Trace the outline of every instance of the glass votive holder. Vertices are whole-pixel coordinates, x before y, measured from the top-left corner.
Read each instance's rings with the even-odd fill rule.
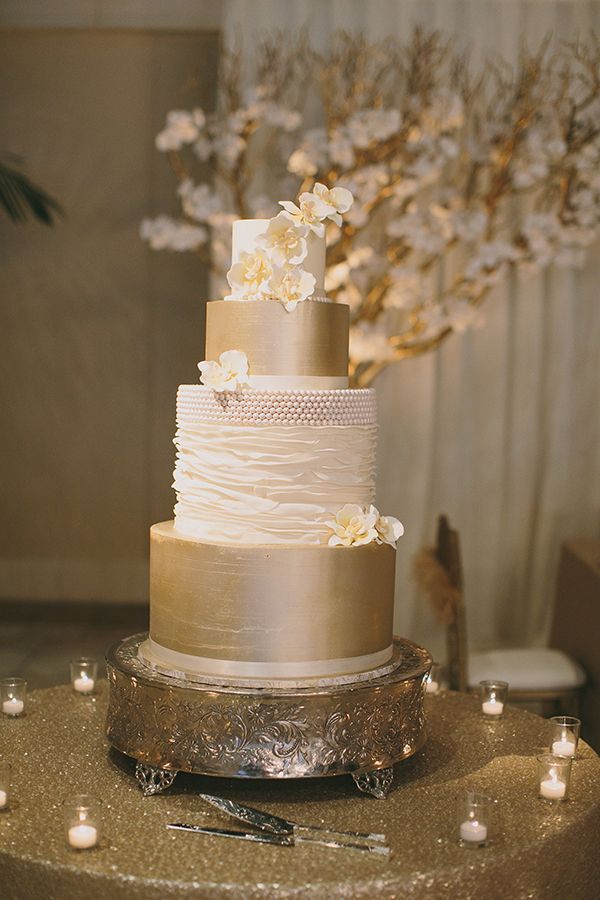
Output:
[[[3,714],[10,717],[18,717],[24,713],[26,703],[27,683],[25,679],[18,677],[8,677],[0,680],[0,708]]]
[[[572,757],[563,757],[550,754],[542,754],[538,759],[539,798],[555,803],[560,803],[567,799],[569,787],[572,763]]]
[[[100,837],[100,824],[101,816],[100,811],[101,801],[89,795],[83,794],[64,801],[64,805],[66,837],[67,842],[73,849],[80,850],[90,849],[96,846]]]
[[[83,657],[73,660],[70,665],[71,684],[74,691],[81,694],[90,694],[94,692],[98,674],[98,664],[96,660],[92,658]]]
[[[556,716],[549,719],[551,731],[549,748],[551,753],[556,756],[565,757],[575,757],[579,740],[581,723],[578,718],[566,716]]]
[[[466,792],[457,802],[457,830],[459,843],[464,847],[473,848],[485,846],[491,836],[494,803],[489,797],[475,792]]]
[[[8,762],[0,761],[0,813],[9,809],[11,797],[11,766]]]
[[[485,719],[496,719],[502,716],[507,700],[509,683],[502,681],[491,681],[485,680],[480,682],[480,693],[482,708],[482,713]]]
[[[431,694],[435,694],[439,691],[441,683],[441,666],[438,662],[433,662],[425,683],[426,685],[426,693]]]

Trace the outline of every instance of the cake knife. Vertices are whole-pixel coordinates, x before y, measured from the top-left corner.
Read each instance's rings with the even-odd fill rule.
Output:
[[[320,826],[302,825],[283,818],[231,800],[213,795],[201,793],[200,797],[220,810],[240,821],[253,826],[264,832],[279,834],[294,834],[298,836],[315,832],[327,834],[336,839],[353,838],[369,843],[383,844],[386,839],[384,834],[359,832],[355,831],[340,831]]]
[[[292,833],[277,833],[261,831],[248,832],[182,823],[168,823],[166,829],[177,830],[207,835],[227,837],[259,843],[266,843],[281,846],[295,846],[300,843],[309,843],[336,849],[348,849],[369,852],[387,856],[390,851],[386,845],[379,843],[355,843],[335,840],[331,838],[323,837],[322,838],[303,836]]]
[[[227,837],[262,843],[274,844],[281,846],[294,846],[294,837],[290,835],[257,832],[250,832],[216,828],[184,823],[168,823],[167,829],[184,831],[209,835]]]

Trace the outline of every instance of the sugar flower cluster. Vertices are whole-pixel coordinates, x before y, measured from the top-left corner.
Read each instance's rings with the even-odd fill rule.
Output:
[[[204,385],[218,392],[228,392],[237,391],[240,387],[248,386],[248,360],[246,354],[239,350],[228,350],[221,354],[218,362],[205,360],[198,363],[198,368],[201,374],[200,379]]]
[[[234,263],[226,275],[231,289],[228,299],[261,300],[276,300],[281,302],[287,311],[293,311],[299,302],[304,301],[314,293],[315,277],[301,265],[308,255],[308,243],[311,233],[322,238],[325,233],[325,220],[329,220],[340,226],[342,222],[342,214],[351,208],[353,201],[352,192],[340,186],[329,190],[324,184],[316,183],[312,192],[303,192],[298,199],[298,204],[288,201],[279,201],[284,210],[270,220],[265,232],[259,236],[256,251],[242,253],[238,262]]]
[[[356,504],[346,504],[337,513],[334,519],[325,523],[333,532],[328,541],[329,546],[358,546],[374,542],[380,544],[385,543],[395,548],[397,540],[404,534],[404,528],[401,522],[393,517],[382,516],[374,506],[362,507]]]

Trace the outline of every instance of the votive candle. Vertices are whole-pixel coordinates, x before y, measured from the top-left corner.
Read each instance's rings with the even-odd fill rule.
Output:
[[[95,847],[98,843],[100,835],[100,801],[89,795],[79,795],[64,802],[66,839],[70,847],[77,850],[87,850]]]
[[[508,693],[508,683],[503,681],[491,681],[485,680],[480,682],[480,687],[481,707],[484,718],[495,719],[503,715]]]
[[[574,757],[576,756],[580,733],[581,723],[578,718],[566,716],[556,716],[549,719],[550,729],[550,749],[553,755],[564,757]]]
[[[434,694],[438,692],[440,687],[441,667],[439,663],[433,662],[425,683],[426,685],[426,693],[430,694]]]
[[[83,657],[72,661],[70,665],[71,677],[71,684],[75,693],[86,694],[90,694],[94,692],[97,678],[98,663],[94,658]]]
[[[3,714],[10,717],[17,717],[24,714],[27,688],[27,680],[17,677],[9,677],[0,680],[0,708]]]
[[[464,847],[474,848],[484,846],[489,839],[492,821],[493,809],[493,801],[487,796],[473,792],[467,792],[458,799],[456,811],[457,829],[459,843]]]
[[[572,764],[572,757],[557,756],[552,754],[544,754],[538,757],[539,796],[546,801],[561,802],[567,798]]]
[[[10,800],[11,772],[11,767],[10,763],[4,761],[0,761],[0,811],[4,811],[9,808]]]

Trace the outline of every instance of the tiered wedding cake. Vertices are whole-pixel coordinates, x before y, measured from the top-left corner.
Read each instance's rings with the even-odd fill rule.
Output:
[[[161,671],[201,680],[273,682],[282,679],[325,679],[370,671],[386,664],[392,656],[395,542],[403,530],[398,520],[380,516],[374,505],[376,427],[375,391],[348,389],[348,306],[327,300],[324,294],[325,219],[338,223],[353,201],[349,191],[316,185],[313,193],[301,194],[298,206],[284,201],[282,213],[270,220],[237,220],[233,226],[233,265],[228,274],[231,296],[207,304],[206,361],[199,363],[203,385],[181,385],[177,398],[177,457],[174,486],[177,494],[174,521],[154,525],[151,531],[150,635],[139,651],[144,661]]]

